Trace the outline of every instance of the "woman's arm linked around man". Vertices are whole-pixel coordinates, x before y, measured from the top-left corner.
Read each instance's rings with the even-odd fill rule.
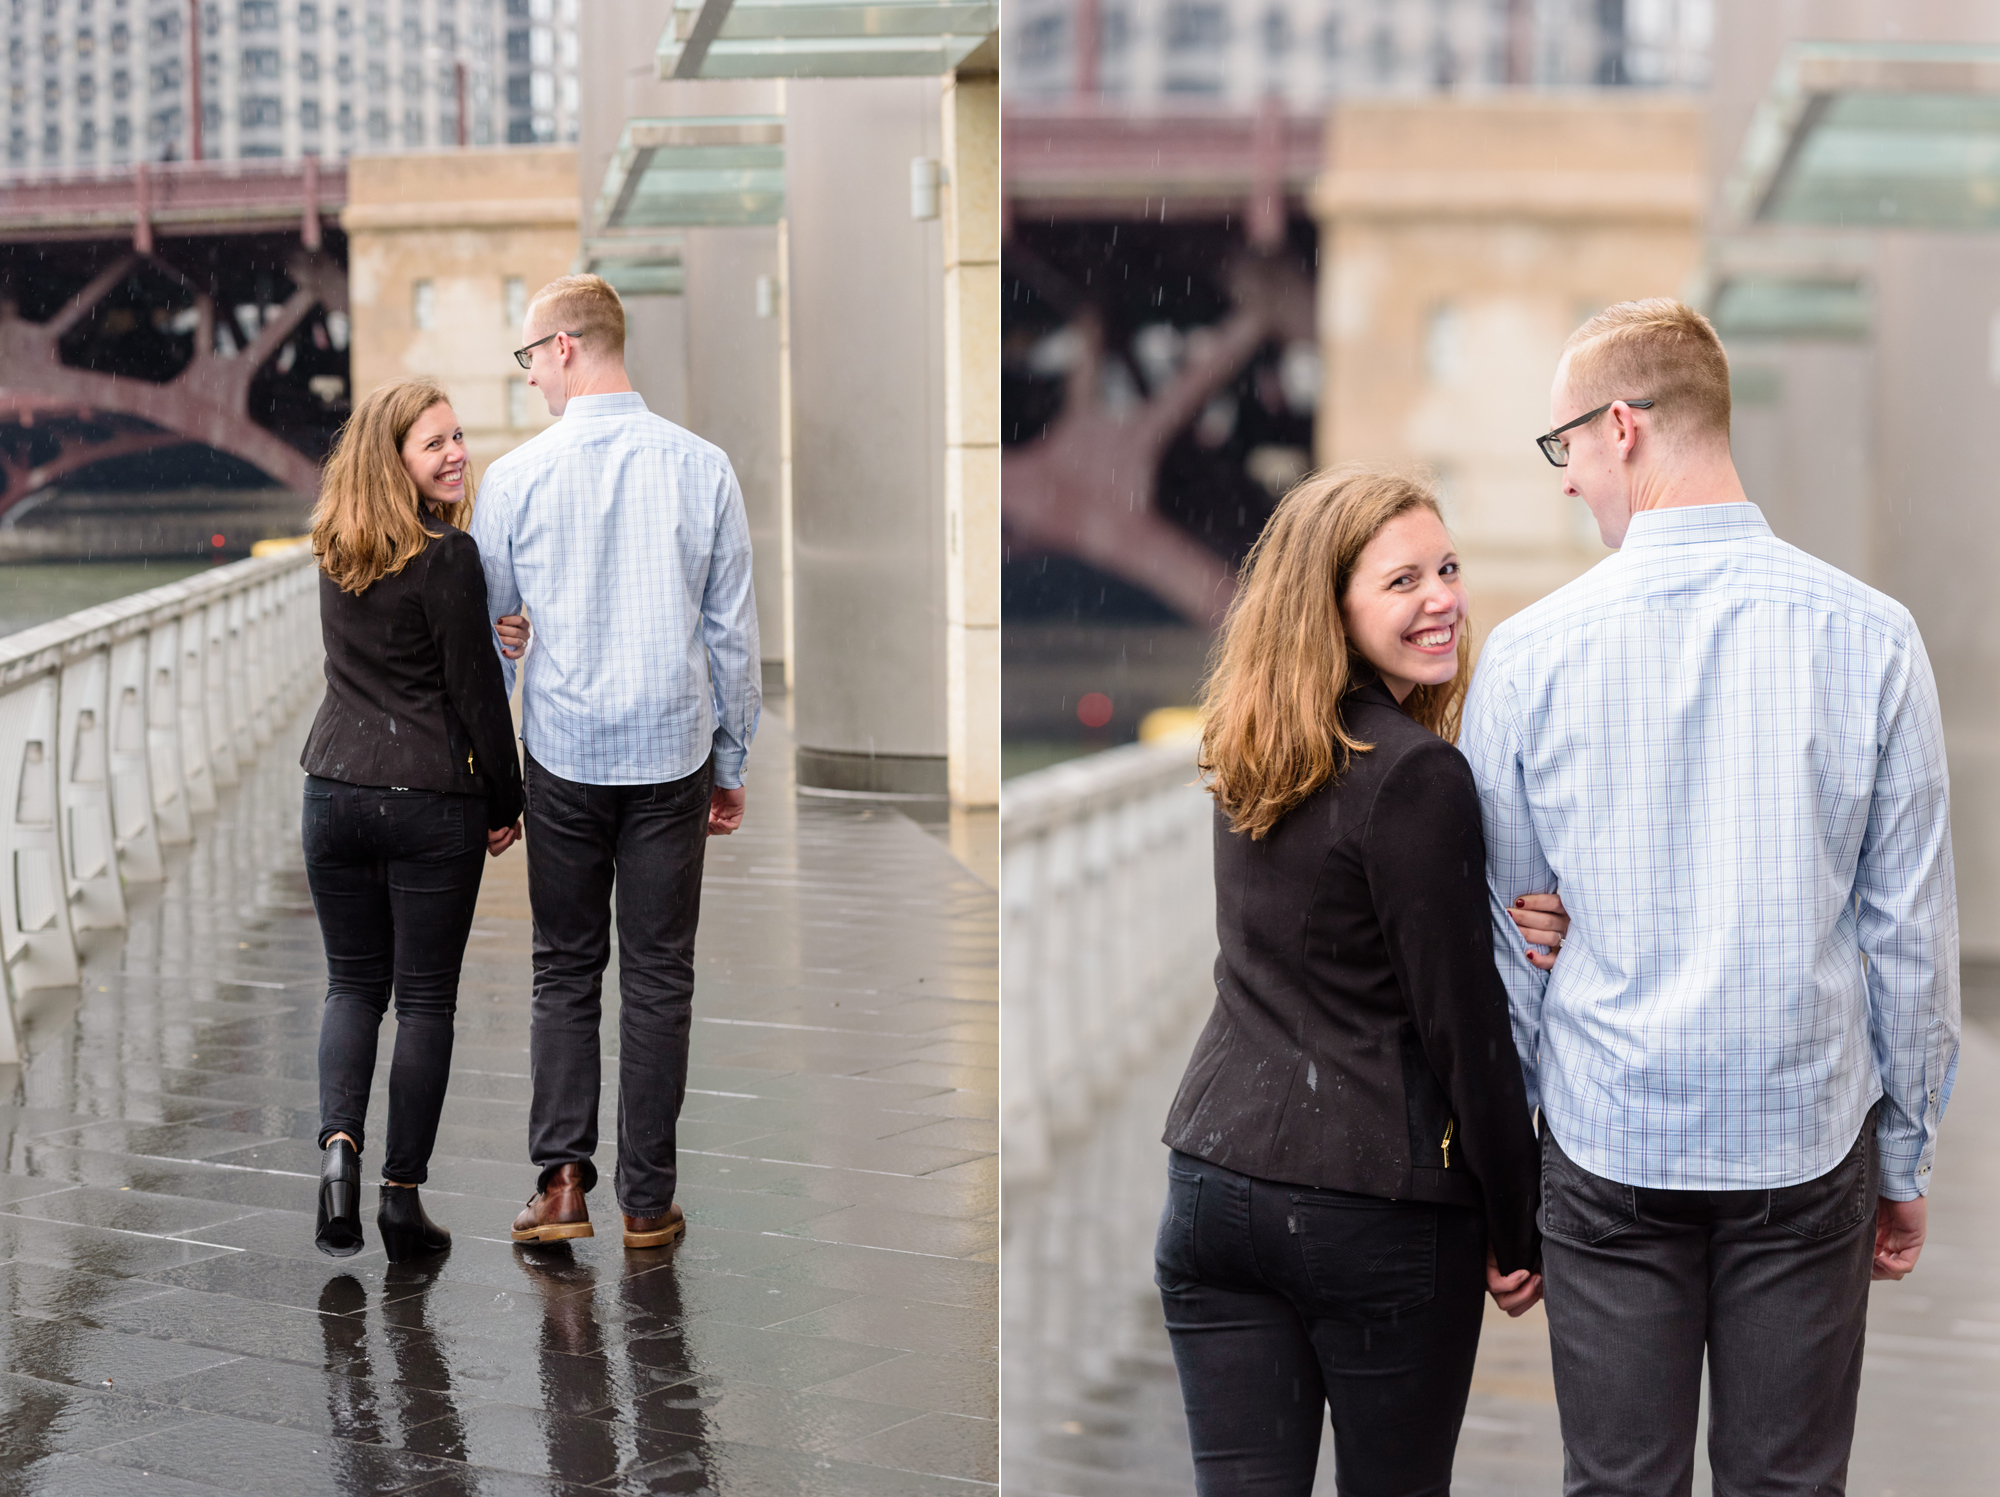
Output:
[[[1248,559],[1206,686],[1202,766],[1216,802],[1217,1000],[1168,1118],[1169,1188],[1155,1258],[1202,1493],[1309,1493],[1329,1412],[1344,1495],[1447,1493],[1487,1293],[1518,1315],[1538,1298],[1538,1155],[1493,948],[1478,793],[1452,741],[1469,673],[1466,591],[1434,497],[1418,479],[1355,468],[1310,477],[1283,500]],[[1507,911],[1540,965],[1550,963],[1568,923],[1553,896]]]
[[[403,380],[369,394],[344,426],[326,466],[311,539],[318,562],[327,690],[300,762],[306,770],[302,838],[309,882],[326,949],[329,982],[319,1041],[322,1167],[315,1243],[333,1257],[362,1249],[360,1161],[379,1027],[393,994],[397,1015],[378,1226],[390,1261],[444,1251],[451,1234],[429,1218],[420,1201],[448,1081],[459,976],[485,862],[518,839],[524,795],[512,721],[495,649],[478,549],[464,530],[473,502],[463,432],[443,390],[428,380]]]

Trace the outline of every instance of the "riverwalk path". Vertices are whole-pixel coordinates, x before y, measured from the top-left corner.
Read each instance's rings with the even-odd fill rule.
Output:
[[[506,1229],[535,1182],[526,1154],[530,924],[522,849],[489,863],[465,966],[451,1084],[425,1204],[455,1236],[448,1256],[391,1267],[378,1249],[366,1191],[367,1252],[336,1261],[314,1251],[315,1051],[325,966],[299,854],[299,750],[312,708],[286,722],[155,887],[134,887],[128,928],[86,934],[81,987],[24,994],[25,1061],[0,1073],[0,1491],[25,1497],[213,1494],[466,1494],[693,1493],[875,1497],[991,1491],[997,1477],[996,895],[923,826],[885,805],[796,796],[782,697],[767,704],[742,832],[709,843],[679,1194],[691,1227],[675,1250],[626,1252],[608,1182],[590,1197],[599,1235],[556,1247],[514,1247]],[[616,962],[606,980],[603,1168],[611,1164],[617,1041]],[[384,1027],[369,1136],[381,1137],[393,1019]]]

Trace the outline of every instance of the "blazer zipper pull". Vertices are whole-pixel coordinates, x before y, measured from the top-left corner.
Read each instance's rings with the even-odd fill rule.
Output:
[[[1455,1127],[1455,1119],[1448,1119],[1446,1128],[1441,1145],[1443,1157],[1443,1168],[1449,1170],[1449,1155]]]

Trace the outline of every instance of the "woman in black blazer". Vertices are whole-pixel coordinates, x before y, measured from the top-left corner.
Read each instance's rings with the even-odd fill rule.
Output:
[[[360,1251],[360,1160],[379,1026],[393,992],[397,1015],[378,1226],[391,1262],[446,1249],[451,1235],[427,1216],[419,1200],[448,1082],[459,976],[486,856],[499,856],[520,835],[522,777],[477,547],[464,530],[473,504],[463,433],[442,388],[427,380],[405,380],[370,393],[347,422],[327,463],[311,536],[318,563],[327,691],[300,762],[307,771],[302,832],[308,879],[325,942],[329,979],[319,1045],[322,1169],[315,1242],[329,1256]]]
[[[1434,497],[1420,482],[1395,474],[1347,469],[1314,477],[1285,497],[1250,556],[1206,686],[1202,766],[1216,801],[1217,1000],[1168,1117],[1169,1196],[1156,1247],[1157,1275],[1184,1395],[1200,1493],[1311,1493],[1325,1409],[1330,1408],[1343,1494],[1447,1494],[1487,1289],[1517,1315],[1539,1298],[1536,1145],[1496,965],[1479,804],[1470,768],[1451,743],[1469,674],[1465,588]],[[1567,922],[1551,895],[1511,913],[1527,939],[1558,944]]]

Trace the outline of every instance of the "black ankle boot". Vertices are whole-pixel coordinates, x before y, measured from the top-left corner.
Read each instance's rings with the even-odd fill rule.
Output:
[[[353,1144],[343,1138],[335,1138],[324,1148],[315,1243],[324,1254],[337,1257],[352,1256],[364,1247],[360,1216],[360,1157]]]
[[[397,1263],[447,1250],[451,1242],[450,1232],[431,1220],[423,1208],[417,1187],[384,1184],[381,1188],[378,1226],[388,1261]]]

